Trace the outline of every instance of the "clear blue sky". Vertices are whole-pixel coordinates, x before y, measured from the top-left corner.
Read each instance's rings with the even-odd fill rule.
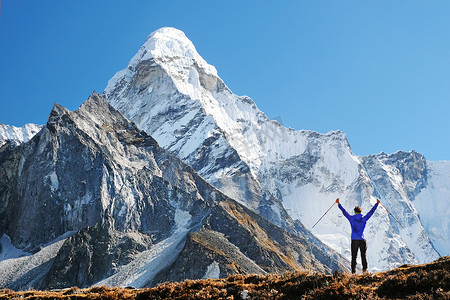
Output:
[[[44,124],[55,101],[74,111],[94,90],[102,92],[110,78],[118,71],[124,68],[151,32],[163,26],[171,26],[183,30],[205,60],[217,68],[219,75],[236,94],[250,96],[269,117],[280,116],[285,126],[322,132],[339,129],[346,133],[354,153],[358,155],[415,150],[425,155],[430,160],[450,160],[450,1],[334,1],[137,1],[123,1],[107,0],[84,1],[41,0],[37,1],[2,0],[0,15],[0,123],[20,126],[29,122]]]

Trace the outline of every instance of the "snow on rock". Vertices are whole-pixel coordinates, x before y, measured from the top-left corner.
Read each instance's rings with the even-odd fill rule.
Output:
[[[49,184],[51,189],[53,192],[57,190],[59,185],[59,183],[57,175],[55,171],[54,171],[45,177],[45,179]]]
[[[220,277],[220,266],[218,262],[215,261],[208,266],[204,276],[202,277],[205,279],[219,279]]]
[[[435,248],[441,256],[446,256],[450,255],[450,161],[444,161],[432,162],[428,161],[429,173],[428,180],[428,184],[416,197],[413,202],[415,208],[427,233]]]
[[[169,280],[171,270],[180,269],[174,276],[179,280],[202,277],[212,261],[231,258],[232,265],[211,266],[209,272],[213,277],[242,272],[281,272],[310,266],[329,273],[346,269],[342,258],[315,239],[304,229],[305,236],[295,236],[270,223],[228,198],[206,182],[192,169],[170,152],[160,147],[157,142],[106,102],[104,98],[94,92],[76,111],[71,112],[55,103],[46,126],[33,141],[2,152],[0,179],[0,190],[6,191],[1,207],[0,229],[9,236],[16,247],[36,254],[0,261],[0,272],[3,286],[14,288],[33,287],[41,289],[55,289],[73,286],[86,287],[98,284],[141,287]],[[211,145],[213,154],[218,160],[216,165],[205,164],[197,167],[210,174],[220,173],[208,168],[216,168],[225,153],[236,165],[237,169],[230,168],[231,172],[238,171],[243,174],[250,172],[244,163],[240,162],[235,150],[227,146],[225,137],[214,124],[212,116],[205,116],[201,107],[196,105],[196,113],[187,112],[192,119],[198,117],[202,128],[212,128],[206,134],[210,138],[196,155],[207,155]],[[208,247],[195,240],[194,236],[200,237],[216,251],[218,256],[205,262],[198,253],[210,252]],[[55,237],[69,230],[77,232],[60,246],[63,240],[54,241]],[[192,128],[188,126],[176,133],[183,137]],[[179,145],[187,145],[185,149],[190,149],[189,140],[183,140]],[[248,186],[244,176],[238,187]],[[307,252],[306,248],[310,243],[315,252]],[[244,251],[250,242],[254,251]],[[270,253],[262,258],[254,253]],[[277,209],[280,215],[284,214],[281,205]],[[195,235],[201,229],[209,233]],[[161,91],[155,86],[151,94]],[[185,107],[180,107],[180,112],[185,112]]]
[[[142,288],[147,284],[162,270],[171,265],[183,248],[185,239],[188,231],[187,228],[179,229],[166,239],[154,245],[149,249],[138,254],[132,262],[119,268],[115,274],[95,284],[97,286],[103,285],[125,287],[130,286],[138,288]]]
[[[0,261],[16,258],[28,255],[30,255],[30,253],[25,252],[19,249],[18,249],[13,245],[12,244],[9,236],[5,234],[4,233],[0,240]]]
[[[193,44],[185,35],[182,31],[169,27],[164,27],[150,34],[146,41],[135,56],[131,60],[127,68],[117,73],[108,83],[108,87],[104,93],[110,93],[117,83],[121,81],[129,83],[137,71],[140,62],[147,61],[151,59],[163,67],[168,74],[174,78],[178,78],[175,82],[180,91],[195,98],[199,97],[198,93],[200,84],[198,71],[193,66],[200,68],[207,74],[217,77],[217,72],[214,67],[206,63],[203,59],[197,52]],[[152,89],[148,89],[148,93],[152,94]]]
[[[43,245],[39,251],[33,254],[27,253],[15,248],[11,243],[8,236],[3,235],[1,239],[2,251],[0,255],[0,288],[9,288],[19,290],[25,290],[34,287],[37,282],[42,279],[51,267],[51,262],[56,256],[66,239],[75,232],[67,232],[48,244]]]
[[[254,195],[264,189],[281,201],[288,214],[303,223],[309,229],[330,206],[336,198],[341,198],[341,202],[349,211],[357,204],[367,212],[375,202],[377,197],[382,197],[395,213],[404,214],[409,229],[403,230],[382,210],[378,209],[368,224],[366,231],[374,246],[369,247],[369,265],[374,269],[388,269],[400,264],[430,261],[438,256],[427,236],[428,232],[434,232],[437,237],[444,233],[435,226],[423,227],[421,221],[412,201],[414,192],[412,186],[421,180],[410,180],[395,163],[383,163],[376,159],[359,158],[352,153],[345,134],[339,130],[323,134],[306,130],[297,131],[283,126],[267,117],[249,97],[234,95],[218,76],[216,70],[200,57],[192,44],[181,31],[171,28],[163,28],[152,33],[125,70],[119,72],[109,81],[104,93],[110,103],[158,141],[160,145],[176,154],[207,180],[229,196],[253,209],[260,207],[261,203],[255,203]],[[312,231],[326,244],[348,257],[350,252],[349,225],[336,207]],[[272,216],[280,216],[276,206],[270,204]],[[417,175],[413,169],[421,166],[413,164],[411,174]],[[394,161],[403,157],[393,156]]]
[[[12,141],[14,145],[20,144],[29,140],[41,130],[43,126],[29,123],[21,127],[17,127],[0,123],[0,146],[4,144],[8,140]]]
[[[401,243],[405,244],[407,250],[411,252],[409,256],[414,258],[415,261],[422,263],[438,258],[439,254],[434,247],[423,224],[420,216],[413,202],[418,193],[428,185],[428,177],[427,162],[422,155],[414,151],[406,152],[399,151],[390,155],[382,153],[365,157],[361,157],[362,164],[370,179],[374,188],[374,195],[380,198],[385,206],[397,220],[393,218],[381,207],[381,213],[387,217],[380,222],[388,222],[392,225],[391,232],[401,247]],[[398,220],[401,225],[396,222]]]

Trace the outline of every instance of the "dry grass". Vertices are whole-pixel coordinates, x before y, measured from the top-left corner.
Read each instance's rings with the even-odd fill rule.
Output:
[[[225,279],[213,280],[209,279],[197,280],[189,280],[179,283],[168,282],[161,284],[155,288],[143,289],[96,287],[85,289],[72,288],[58,291],[34,291],[16,292],[6,289],[0,291],[0,299],[134,299],[138,300],[151,299],[244,299],[283,299],[450,299],[450,257],[446,257],[429,264],[414,266],[404,266],[390,271],[363,275],[354,275],[335,273],[333,276],[309,272],[300,272],[281,275],[232,275]]]

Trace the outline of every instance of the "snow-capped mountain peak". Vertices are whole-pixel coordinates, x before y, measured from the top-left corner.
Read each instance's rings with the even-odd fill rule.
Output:
[[[171,151],[196,170],[203,177],[226,194],[253,209],[277,224],[282,224],[283,213],[301,222],[324,242],[345,255],[349,256],[348,228],[339,211],[333,211],[313,230],[312,225],[337,197],[341,198],[344,206],[359,205],[368,210],[375,202],[377,197],[382,198],[395,213],[409,215],[404,221],[409,225],[408,230],[399,230],[395,221],[389,219],[387,213],[380,209],[366,229],[377,243],[377,248],[369,251],[369,264],[378,269],[386,269],[402,263],[420,262],[438,257],[438,253],[433,247],[411,202],[418,193],[411,193],[413,187],[420,187],[427,172],[425,160],[411,153],[404,155],[394,155],[391,159],[381,162],[375,157],[364,159],[353,154],[345,134],[339,130],[324,134],[306,130],[293,130],[269,119],[249,97],[235,95],[215,73],[204,71],[207,64],[188,51],[180,51],[179,40],[185,45],[191,45],[178,30],[164,28],[152,34],[131,62],[128,68],[119,72],[109,83],[104,93],[108,101],[142,129],[155,138],[161,146]],[[166,52],[184,56],[151,56],[146,49],[174,47]],[[273,202],[269,201],[261,195],[271,195]],[[377,224],[383,224],[384,230],[377,230]]]
[[[142,62],[151,60],[156,64],[164,69],[164,70],[173,80],[178,90],[194,99],[199,98],[198,89],[201,84],[201,75],[208,77],[217,77],[217,72],[215,68],[207,63],[197,52],[194,45],[185,35],[182,31],[171,27],[163,27],[150,34],[143,45],[129,63],[127,68],[117,73],[108,83],[108,87],[115,87],[118,81],[122,83],[130,83],[131,78],[136,75],[148,72],[148,68],[143,68]],[[108,88],[105,91],[106,95],[112,91]]]
[[[209,74],[217,76],[217,72],[215,68],[207,63],[197,52],[193,44],[182,31],[171,27],[166,27],[159,29],[150,34],[146,41],[137,54],[132,58],[131,65],[139,61],[145,60],[152,58],[168,63],[170,60],[179,59],[191,59],[193,64],[195,62]]]

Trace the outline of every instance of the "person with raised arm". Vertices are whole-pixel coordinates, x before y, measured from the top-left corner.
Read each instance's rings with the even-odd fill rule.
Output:
[[[340,203],[339,198],[335,201],[345,217],[349,220],[351,227],[352,231],[351,236],[351,266],[352,274],[356,273],[356,261],[358,249],[360,250],[363,270],[364,273],[367,272],[367,261],[366,256],[367,244],[363,234],[365,229],[366,223],[373,214],[381,201],[378,198],[376,204],[372,208],[366,215],[362,216],[362,210],[358,205],[354,209],[355,214],[351,215],[346,211]]]

